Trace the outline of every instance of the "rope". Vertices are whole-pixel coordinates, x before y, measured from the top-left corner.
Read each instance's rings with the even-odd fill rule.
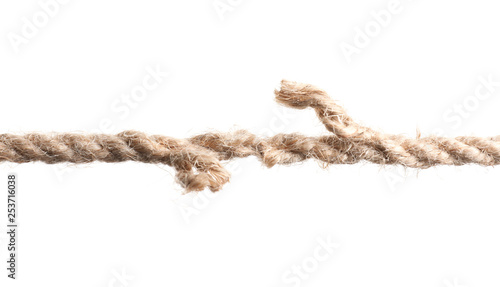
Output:
[[[125,131],[116,135],[96,134],[56,133],[52,134],[30,133],[22,135],[0,134],[0,160],[21,163],[39,161],[51,164],[64,162],[79,163],[87,163],[95,161],[110,162],[134,161],[169,165],[176,170],[176,180],[188,191],[199,191],[208,188],[213,191],[218,191],[229,179],[230,175],[221,162],[251,156],[257,157],[268,167],[291,164],[309,159],[314,159],[329,164],[352,164],[364,161],[385,165],[394,164],[421,169],[439,165],[462,165],[471,163],[487,166],[500,164],[500,136],[487,138],[468,136],[450,138],[433,136],[412,138],[406,136],[386,134],[358,124],[333,100],[323,91],[313,86],[286,81],[282,81],[280,90],[275,91],[276,100],[285,106],[298,109],[312,108],[331,135],[312,137],[296,134],[280,134],[270,137],[260,137],[241,129],[231,133],[208,133],[185,139],[177,139],[160,135],[149,135],[136,131]]]

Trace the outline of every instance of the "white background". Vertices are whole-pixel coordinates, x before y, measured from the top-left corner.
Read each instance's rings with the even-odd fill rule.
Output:
[[[468,135],[490,136],[500,134],[500,86],[500,46],[498,4],[494,1],[284,1],[80,1],[56,2],[42,1],[2,1],[0,5],[0,132],[117,132],[130,129],[182,138],[212,130],[227,131],[243,128],[262,135],[293,131],[311,135],[327,134],[311,110],[296,111],[280,107],[272,100],[282,78],[317,85],[345,106],[351,116],[365,124],[387,132],[415,136],[417,127],[423,135],[438,133],[449,136]],[[109,164],[98,163],[82,166],[2,163],[0,177],[5,192],[7,172],[19,173],[19,280],[10,280],[2,266],[0,286],[350,286],[499,286],[500,259],[500,200],[499,169],[470,166],[433,168],[421,171],[367,164],[322,168],[314,161],[288,167],[265,168],[255,157],[230,163],[231,182],[212,198],[209,192],[185,195],[174,181],[171,167],[133,163]],[[140,87],[152,68],[161,71],[159,81],[141,98],[125,100]],[[6,263],[6,192],[1,193],[0,259]],[[321,249],[320,240],[330,240],[339,244],[331,254]],[[492,80],[491,94],[478,98],[475,91],[487,92],[480,79]],[[291,272],[297,268],[306,269],[300,276]],[[342,47],[348,47],[355,53],[347,55]],[[321,250],[321,263],[314,255]]]

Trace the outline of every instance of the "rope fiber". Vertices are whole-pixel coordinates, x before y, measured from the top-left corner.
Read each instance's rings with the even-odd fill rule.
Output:
[[[211,191],[217,191],[229,181],[230,175],[223,165],[223,161],[251,156],[257,157],[268,167],[291,164],[313,158],[327,164],[352,164],[365,161],[383,165],[394,164],[421,169],[439,165],[453,165],[476,164],[484,166],[491,166],[500,164],[500,136],[486,138],[470,136],[451,138],[433,136],[412,138],[402,135],[386,134],[358,124],[345,112],[344,108],[329,97],[326,92],[310,85],[282,80],[280,90],[275,90],[276,102],[288,107],[298,109],[312,108],[330,134],[316,137],[311,137],[298,134],[278,134],[271,137],[260,137],[243,130],[227,133],[206,133],[186,139],[177,139],[160,135],[149,135],[136,131],[125,131],[115,135],[99,134],[56,133],[52,134],[30,133],[22,135],[0,134],[0,160],[21,163],[39,161],[51,164],[64,162],[79,163],[87,163],[95,161],[112,162],[134,161],[169,165],[176,170],[176,179],[186,191],[200,191],[208,187]]]

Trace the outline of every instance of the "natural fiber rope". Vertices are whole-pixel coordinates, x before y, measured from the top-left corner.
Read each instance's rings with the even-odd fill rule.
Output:
[[[312,86],[282,80],[281,90],[275,92],[277,102],[286,106],[299,109],[310,107],[314,109],[318,117],[331,134],[327,136],[311,137],[298,134],[280,134],[266,138],[257,136],[243,130],[230,133],[207,133],[187,139],[178,139],[157,135],[148,135],[135,131],[126,131],[116,135],[98,134],[85,135],[72,133],[52,134],[29,133],[24,135],[0,134],[0,160],[21,163],[40,161],[51,164],[60,162],[85,163],[96,161],[111,162],[134,161],[165,164],[175,168],[177,181],[188,191],[200,191],[207,187],[214,191],[219,190],[229,179],[230,175],[221,162],[235,158],[257,156],[268,168],[278,164],[289,164],[313,158],[328,164],[351,164],[363,161],[367,161],[378,164],[397,164],[414,168],[426,168],[437,165],[461,165],[471,163],[487,166],[500,164],[500,136],[487,138],[469,136],[465,137],[448,138],[435,136],[411,138],[401,135],[391,135],[382,133],[356,123],[346,114],[344,109],[334,101],[323,91]]]

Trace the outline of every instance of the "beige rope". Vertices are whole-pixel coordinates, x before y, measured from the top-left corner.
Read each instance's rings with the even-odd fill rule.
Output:
[[[323,91],[312,86],[282,80],[281,90],[275,92],[277,102],[292,108],[303,109],[309,107],[314,109],[318,117],[331,134],[326,136],[310,137],[298,134],[280,134],[270,137],[260,137],[243,130],[230,133],[207,133],[187,139],[177,139],[159,135],[148,135],[135,131],[126,131],[115,135],[99,134],[90,134],[86,135],[70,133],[52,134],[31,133],[23,135],[0,134],[0,160],[21,163],[40,161],[51,164],[60,162],[85,163],[96,161],[111,162],[134,161],[165,164],[173,167],[176,171],[176,180],[188,191],[200,191],[207,187],[216,192],[228,181],[230,176],[221,161],[251,156],[258,157],[268,168],[278,164],[291,164],[312,158],[328,164],[351,164],[363,161],[367,161],[378,164],[397,164],[414,168],[426,168],[437,165],[461,165],[471,163],[487,166],[500,164],[500,137],[485,138],[468,136],[464,137],[448,138],[435,136],[412,138],[401,135],[391,135],[382,133],[356,123],[348,116],[343,108],[334,101]]]

